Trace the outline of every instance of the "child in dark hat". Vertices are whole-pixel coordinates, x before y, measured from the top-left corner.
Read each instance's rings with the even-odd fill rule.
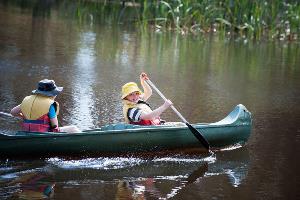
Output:
[[[54,80],[42,79],[38,84],[38,88],[32,91],[32,95],[28,96],[24,98],[21,104],[15,107],[11,111],[12,116],[18,116],[23,118],[22,128],[24,131],[39,132],[69,132],[67,133],[81,132],[77,127],[72,125],[70,126],[58,127],[58,121],[57,116],[59,112],[59,106],[58,102],[54,101],[55,97],[63,90],[63,87],[59,87],[55,84]]]

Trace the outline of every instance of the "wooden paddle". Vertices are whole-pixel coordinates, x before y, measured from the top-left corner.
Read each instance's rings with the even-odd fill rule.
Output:
[[[189,129],[193,134],[208,151],[210,148],[210,146],[208,142],[199,131],[190,124],[187,121],[179,112],[172,104],[171,107],[176,114],[180,117],[183,122],[187,125]],[[165,101],[167,100],[166,98],[152,82],[149,79],[145,80]]]

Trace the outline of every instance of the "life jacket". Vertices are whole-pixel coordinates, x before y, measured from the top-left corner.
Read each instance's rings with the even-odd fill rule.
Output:
[[[22,129],[25,131],[38,132],[58,132],[60,128],[56,127],[52,128],[51,126],[50,119],[48,115],[50,106],[53,104],[55,108],[57,116],[59,112],[59,104],[52,99],[46,96],[38,95],[31,95],[24,98],[20,106],[23,117]]]
[[[145,102],[140,100],[139,101],[138,103],[131,102],[127,100],[123,100],[123,113],[125,120],[126,123],[138,125],[160,125],[161,123],[161,121],[159,117],[156,118],[152,120],[144,120],[142,119],[138,122],[133,122],[129,120],[128,115],[128,110],[131,108],[138,108],[142,110],[143,112],[148,113],[152,112],[152,110],[149,105]]]

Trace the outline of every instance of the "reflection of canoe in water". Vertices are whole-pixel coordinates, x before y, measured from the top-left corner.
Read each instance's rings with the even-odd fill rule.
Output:
[[[88,158],[76,160],[70,160],[56,157],[48,159],[47,161],[52,167],[57,182],[63,182],[70,179],[75,180],[82,180],[87,179],[91,180],[101,177],[101,181],[112,181],[116,179],[120,180],[125,178],[134,180],[137,179],[150,177],[160,179],[165,179],[177,177],[181,177],[184,178],[187,174],[191,180],[196,175],[203,176],[206,172],[208,177],[223,174],[233,175],[235,172],[236,176],[245,177],[248,171],[248,166],[250,162],[249,150],[245,147],[244,147],[227,151],[219,151],[214,155],[208,157],[202,156],[188,156],[162,157],[150,159],[145,159],[138,157],[117,157],[110,158],[106,157],[92,158]],[[227,172],[233,172],[230,174]]]
[[[156,199],[168,199],[184,191],[187,186],[195,184],[196,189],[203,183],[207,186],[212,179],[215,186],[215,180],[222,180],[222,184],[226,183],[234,187],[238,187],[247,177],[250,161],[249,152],[245,147],[227,151],[218,151],[216,154],[209,157],[194,156],[174,157],[169,157],[150,159],[143,159],[131,157],[129,158],[100,158],[76,160],[68,160],[56,158],[47,159],[52,167],[56,182],[65,183],[71,180],[73,185],[85,185],[87,180],[94,183],[116,184],[121,187],[121,192],[135,190],[139,192],[148,192],[159,191],[158,195]],[[148,184],[149,178],[154,187],[148,188]],[[97,189],[91,187],[89,192],[93,193]],[[86,188],[83,189],[86,193]]]
[[[99,191],[116,191],[112,187],[116,188],[120,186],[126,191],[126,189],[142,192],[151,192],[151,188],[147,188],[148,181],[152,181],[153,188],[160,192],[158,197],[161,199],[167,199],[182,192],[190,185],[194,185],[198,189],[202,183],[209,186],[210,180],[214,180],[210,183],[214,186],[217,180],[222,180],[222,184],[226,183],[238,188],[245,178],[246,180],[250,162],[249,150],[245,147],[240,148],[228,151],[219,151],[208,157],[202,155],[192,156],[177,156],[148,159],[144,159],[137,157],[116,157],[110,158],[106,157],[92,158],[85,158],[76,160],[57,157],[46,159],[46,164],[44,159],[35,160],[32,165],[28,160],[22,161],[17,160],[12,163],[17,167],[7,168],[1,168],[1,176],[3,183],[10,182],[10,186],[7,190],[7,196],[13,193],[19,193],[19,186],[24,187],[21,189],[27,189],[27,191],[22,190],[22,196],[31,196],[36,193],[28,193],[28,189],[32,190],[41,189],[39,186],[42,184],[55,187],[52,183],[56,183],[59,195],[55,194],[56,197],[65,196],[65,191],[71,188],[75,194],[90,194],[90,196],[95,196],[99,195]],[[37,181],[32,187],[28,188],[30,182],[27,177],[36,174],[36,176],[41,175],[45,177]],[[104,195],[103,199],[112,199],[111,195]],[[205,187],[205,190],[213,190],[212,187]],[[158,198],[148,198],[151,199],[160,199]],[[35,177],[30,180],[36,180]],[[125,198],[129,200],[134,198]]]
[[[201,149],[201,144],[185,126],[141,126],[125,124],[113,124],[100,127],[99,129],[88,130],[81,133],[72,134],[60,133],[44,133],[18,132],[14,135],[0,134],[0,149],[1,155],[11,156],[16,155],[39,155],[43,156],[56,155],[71,155],[116,154],[124,154],[166,151],[190,149]],[[194,125],[203,135],[208,141],[212,147],[222,147],[236,144],[237,143],[245,143],[250,136],[252,119],[249,111],[241,104],[236,106],[232,112],[221,121],[214,123],[199,123]]]

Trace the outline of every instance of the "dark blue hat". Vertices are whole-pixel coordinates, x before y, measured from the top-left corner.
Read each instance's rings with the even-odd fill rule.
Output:
[[[63,89],[63,87],[57,87],[54,80],[42,79],[38,84],[38,89],[32,91],[33,94],[39,94],[47,96],[57,96]]]

